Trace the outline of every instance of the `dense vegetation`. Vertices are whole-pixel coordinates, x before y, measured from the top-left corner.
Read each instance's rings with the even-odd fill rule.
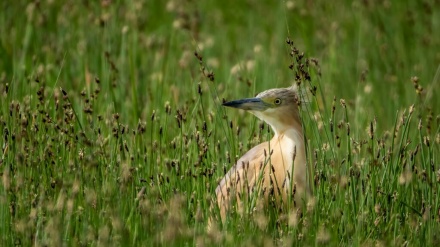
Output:
[[[0,2],[0,96],[0,152],[0,246],[68,246],[195,245],[246,245],[419,246],[440,245],[440,135],[439,131],[440,53],[440,2],[436,0],[410,1],[211,1],[178,0],[86,1],[22,0]],[[209,211],[217,182],[242,154],[256,144],[271,138],[270,128],[248,113],[222,108],[222,100],[249,97],[269,88],[289,86],[297,82],[307,97],[301,113],[307,141],[308,179],[313,184],[314,196],[302,211],[276,212],[258,207],[242,212],[232,212],[224,226],[219,222],[207,231],[207,219],[217,213]]]

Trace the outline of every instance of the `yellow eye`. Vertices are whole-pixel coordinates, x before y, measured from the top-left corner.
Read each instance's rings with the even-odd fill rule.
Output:
[[[274,100],[274,104],[276,105],[280,105],[281,103],[281,99],[278,98]]]

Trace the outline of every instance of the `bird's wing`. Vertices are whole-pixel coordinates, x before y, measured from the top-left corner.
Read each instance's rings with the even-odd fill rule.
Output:
[[[261,158],[264,157],[264,150],[268,148],[268,143],[261,143],[250,150],[240,158],[237,162],[227,173],[219,183],[216,189],[217,194],[227,186],[233,186],[233,184],[229,184],[233,181],[237,183],[244,179],[251,179],[256,171],[261,169],[259,168]],[[237,179],[241,179],[238,182]]]
[[[240,201],[242,196],[248,196],[255,188],[257,179],[261,176],[260,172],[263,168],[265,159],[265,149],[268,153],[269,144],[265,142],[254,147],[241,157],[238,161],[227,173],[219,183],[216,189],[217,200],[222,216],[223,217],[227,208],[229,207],[232,200]]]

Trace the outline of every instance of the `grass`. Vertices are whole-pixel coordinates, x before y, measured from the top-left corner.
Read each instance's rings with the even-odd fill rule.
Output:
[[[16,1],[12,4],[2,3],[0,20],[0,87],[1,98],[0,115],[1,152],[0,161],[0,237],[1,245],[69,246],[230,245],[297,245],[366,246],[375,245],[436,246],[440,241],[439,99],[440,55],[440,4],[437,0],[372,2],[286,1],[273,2],[247,1],[135,1]],[[315,198],[300,215],[293,211],[282,213],[256,206],[243,213],[233,211],[224,226],[216,225],[212,231],[206,232],[207,219],[211,216],[209,209],[217,182],[242,154],[254,145],[270,138],[272,134],[268,126],[246,113],[224,109],[221,100],[248,97],[269,88],[291,86],[301,63],[312,78],[299,80],[310,101],[302,107],[302,118],[306,133],[308,162]],[[293,48],[300,50],[295,56],[289,55]],[[305,55],[300,61],[296,60],[302,51]],[[288,37],[293,41],[292,45],[285,44]]]

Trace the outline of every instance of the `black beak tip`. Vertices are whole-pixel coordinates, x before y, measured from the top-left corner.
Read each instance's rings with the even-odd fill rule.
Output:
[[[224,98],[222,98],[222,104],[221,102],[222,106],[228,106],[228,103],[231,101],[226,101],[226,99]]]
[[[223,100],[222,105],[223,106],[229,107],[235,105],[236,105],[238,104],[234,101],[229,101]]]

